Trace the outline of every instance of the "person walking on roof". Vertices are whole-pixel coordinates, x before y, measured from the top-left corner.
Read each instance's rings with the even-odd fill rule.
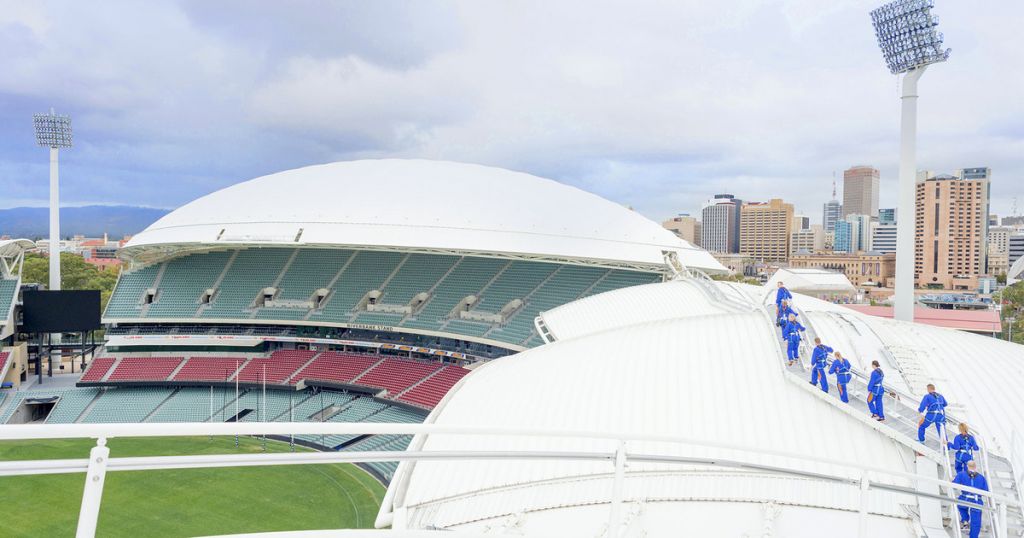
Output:
[[[785,287],[783,282],[779,281],[777,284],[777,289],[775,301],[777,309],[777,318],[782,318],[781,313],[783,301],[788,301],[792,299],[792,295],[789,290]]]
[[[827,393],[829,389],[827,380],[826,371],[828,356],[833,350],[830,346],[823,344],[819,338],[814,338],[815,346],[812,352],[811,361],[811,375],[810,384],[814,385],[818,385],[820,380],[821,390]]]
[[[938,437],[941,443],[946,441],[944,435],[944,430],[946,419],[945,414],[945,410],[947,403],[944,397],[936,391],[934,384],[927,384],[927,394],[922,398],[918,411],[923,414],[919,421],[918,440],[923,443],[925,440],[926,430],[931,424],[935,424]]]
[[[783,328],[782,338],[785,340],[787,336],[785,329],[786,325],[790,319],[799,316],[792,308],[788,300],[784,300],[781,305],[778,316],[778,325]]]
[[[847,386],[852,377],[851,370],[851,365],[848,359],[844,358],[839,351],[834,351],[834,360],[828,372],[836,375],[836,383],[838,387],[840,398],[844,403],[849,403],[849,399]]]
[[[974,436],[969,433],[969,426],[965,423],[961,422],[959,425],[959,435],[956,436],[953,441],[948,443],[948,449],[955,451],[955,471],[959,473],[965,470],[968,462],[974,460],[973,455],[974,451],[981,450]]]
[[[962,491],[957,499],[971,504],[957,504],[961,522],[961,528],[969,530],[969,538],[978,538],[982,525],[982,510],[972,506],[984,506],[984,501],[980,493]],[[972,460],[967,463],[967,468],[957,474],[952,483],[985,491],[990,491],[985,477],[977,471],[976,462]]]
[[[884,374],[878,361],[874,360],[872,364],[873,369],[870,376],[867,389],[868,390],[867,401],[869,410],[872,414],[872,417],[881,422],[885,420],[883,402],[883,398],[885,391],[883,383],[884,381]]]
[[[795,315],[790,315],[786,324],[783,330],[784,337],[787,341],[787,357],[791,367],[799,358],[799,346],[802,339],[801,332],[807,331],[796,319]]]

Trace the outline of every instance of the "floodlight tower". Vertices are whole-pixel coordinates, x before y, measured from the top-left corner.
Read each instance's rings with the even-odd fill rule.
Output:
[[[49,225],[49,290],[61,290],[60,251],[58,154],[60,148],[72,148],[72,133],[70,116],[64,115],[57,115],[51,107],[50,114],[35,114],[33,118],[37,145],[50,148],[50,166],[49,170],[50,190]],[[60,350],[55,355],[51,352],[50,361],[51,365],[50,370],[51,376],[54,362],[60,363]],[[59,344],[61,336],[57,335],[51,342]]]
[[[894,0],[872,11],[871,15],[877,40],[889,71],[895,75],[903,74],[901,125],[901,139],[898,200],[897,239],[894,318],[908,321],[913,321],[915,255],[916,175],[917,83],[929,65],[947,60],[951,50],[943,47],[943,34],[937,31],[938,17],[931,14],[934,0]]]

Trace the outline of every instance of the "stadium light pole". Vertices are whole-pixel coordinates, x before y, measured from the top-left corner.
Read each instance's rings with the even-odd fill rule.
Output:
[[[50,149],[50,165],[49,169],[50,191],[49,224],[49,290],[61,290],[59,204],[59,182],[58,159],[59,149],[72,147],[72,139],[71,118],[66,115],[57,115],[51,107],[49,114],[34,114],[33,120],[37,145]],[[54,356],[51,346],[50,365],[50,375],[52,375],[55,359],[59,366],[61,356],[59,348]],[[50,341],[60,344],[60,334]]]
[[[918,82],[929,65],[947,60],[951,49],[943,49],[943,34],[937,31],[938,17],[931,14],[934,0],[894,0],[872,11],[871,16],[878,43],[890,72],[895,75],[904,74],[901,98],[901,123],[897,234],[894,318],[913,322],[914,296],[916,197],[916,146]]]

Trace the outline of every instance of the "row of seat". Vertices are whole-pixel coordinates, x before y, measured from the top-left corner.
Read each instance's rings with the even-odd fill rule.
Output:
[[[427,408],[433,407],[469,371],[461,367],[359,353],[320,352],[305,350],[279,350],[267,357],[194,356],[186,359],[182,357],[144,357],[128,356],[120,358],[102,357],[93,360],[80,381],[86,382],[123,383],[146,382],[236,382],[247,384],[293,385],[303,380],[332,382],[358,385],[387,391],[387,397]]]
[[[299,320],[344,323],[360,323],[444,331],[473,336],[482,336],[514,344],[535,343],[533,320],[538,313],[584,296],[623,287],[659,281],[658,274],[537,262],[427,254],[321,249],[262,248],[187,255],[123,274],[106,310],[107,318],[195,318]],[[480,297],[472,309],[493,315],[514,299],[524,299],[525,306],[502,324],[463,320],[450,316],[460,300],[471,295]],[[415,315],[357,310],[359,301],[371,290],[381,290],[380,303],[406,306],[419,292],[431,292],[427,302]],[[297,306],[254,307],[257,296],[267,287],[276,287],[279,300],[307,301],[321,288],[332,292],[321,309]],[[146,289],[157,288],[157,302],[147,305],[144,300]],[[206,289],[217,290],[209,305],[200,304]]]

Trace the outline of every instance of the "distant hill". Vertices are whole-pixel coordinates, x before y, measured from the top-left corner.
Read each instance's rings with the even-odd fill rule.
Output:
[[[136,234],[169,212],[168,210],[128,206],[84,206],[62,208],[60,213],[61,236],[81,235],[99,237],[106,233],[112,238],[119,238],[126,234]],[[0,209],[0,236],[7,235],[12,237],[33,239],[44,238],[48,235],[48,209],[44,207],[20,207],[22,208]]]

